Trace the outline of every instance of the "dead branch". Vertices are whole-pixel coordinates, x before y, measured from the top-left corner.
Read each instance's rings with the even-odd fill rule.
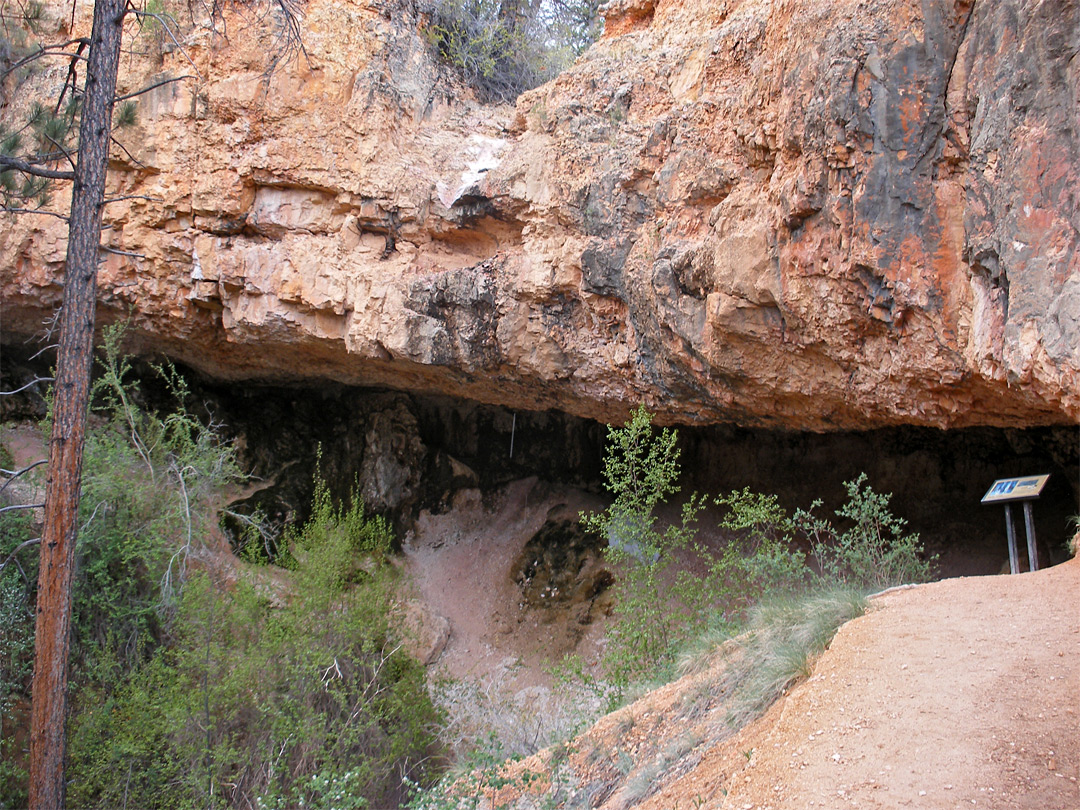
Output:
[[[131,93],[116,97],[115,102],[122,102],[142,95],[164,85],[189,79],[199,79],[197,76],[185,75],[166,79],[140,89]]]
[[[132,155],[128,149],[114,137],[110,134],[110,139],[111,143],[119,147],[125,153],[132,163],[136,165],[139,168],[146,169],[145,164],[144,164]]]
[[[39,209],[15,208],[6,206],[2,206],[0,209],[7,213],[18,214],[37,214],[56,217],[66,222],[70,220],[67,215],[51,211]]]
[[[0,495],[13,482],[26,473],[39,466],[47,463],[47,458],[36,462],[28,466],[16,471],[12,471],[0,469],[0,474],[9,476],[8,480],[0,488]]]
[[[146,260],[147,257],[143,254],[122,250],[104,245],[99,245],[100,249],[111,254]]]
[[[17,389],[10,391],[0,391],[0,396],[10,396],[21,392],[40,382],[51,382],[55,379],[52,377],[35,377],[35,379]]]
[[[39,503],[37,504],[19,504],[0,507],[0,513],[4,513],[9,511],[44,508],[45,504],[43,503]]]
[[[6,155],[0,154],[0,169],[14,169],[30,175],[50,179],[73,181],[76,174],[72,171],[65,171],[43,168],[26,161]]]
[[[40,537],[25,541],[14,548],[2,564],[0,564],[0,574],[4,571],[8,564],[15,560],[17,554],[24,549],[40,543],[41,539]]]

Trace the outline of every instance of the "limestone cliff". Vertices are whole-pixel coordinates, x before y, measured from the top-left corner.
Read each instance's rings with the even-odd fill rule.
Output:
[[[138,126],[118,134],[111,184],[122,200],[107,207],[109,253],[99,281],[102,318],[131,317],[140,349],[166,352],[220,379],[326,379],[459,396],[519,408],[552,408],[611,421],[642,400],[666,421],[742,423],[821,431],[908,423],[938,426],[1064,424],[1080,420],[1080,5],[1074,0],[977,2],[934,0],[612,0],[603,39],[559,79],[519,98],[515,108],[483,106],[470,99],[434,59],[424,37],[425,8],[403,0],[309,0],[303,24],[305,53],[268,75],[273,21],[230,18],[214,32],[195,19],[185,21],[183,50],[144,31],[121,79],[126,91],[181,75],[144,96]],[[58,219],[24,216],[6,224],[0,239],[1,322],[6,337],[31,334],[59,301],[65,233]]]

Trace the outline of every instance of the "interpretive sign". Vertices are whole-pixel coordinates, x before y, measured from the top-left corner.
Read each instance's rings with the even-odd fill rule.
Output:
[[[981,500],[982,504],[1013,502],[1038,498],[1050,475],[1042,475],[1002,479],[996,480]]]
[[[996,480],[981,500],[981,504],[990,504],[999,503],[1004,505],[1010,560],[1010,570],[1012,574],[1020,573],[1017,545],[1010,504],[1023,501],[1030,571],[1038,570],[1039,565],[1031,506],[1031,501],[1039,497],[1049,478],[1047,474]]]

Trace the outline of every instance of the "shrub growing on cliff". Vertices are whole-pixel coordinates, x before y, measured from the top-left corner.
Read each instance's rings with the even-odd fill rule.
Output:
[[[906,520],[892,514],[888,507],[892,496],[888,493],[877,493],[868,484],[864,472],[854,480],[843,483],[849,499],[835,514],[847,522],[848,528],[840,530],[829,521],[812,514],[821,501],[815,501],[808,510],[797,510],[792,517],[792,528],[810,539],[812,555],[819,565],[821,577],[826,581],[863,589],[868,592],[906,583],[924,582],[932,577],[933,558],[927,560],[918,533],[905,534]]]
[[[553,77],[563,69],[599,35],[602,23],[598,15],[599,0],[543,0],[537,3],[527,3],[520,0],[438,0],[425,35],[442,59],[458,71],[467,84],[477,90],[482,100],[490,102],[505,102]]]
[[[608,540],[607,556],[621,571],[615,586],[616,620],[610,630],[605,667],[619,694],[634,680],[654,675],[672,660],[675,646],[710,625],[713,637],[734,632],[761,598],[806,590],[817,592],[839,586],[867,592],[902,583],[928,580],[932,561],[926,561],[918,535],[904,533],[905,522],[888,511],[890,495],[873,492],[864,474],[844,484],[849,499],[835,514],[844,521],[840,528],[814,513],[820,501],[789,516],[774,495],[760,495],[745,489],[715,499],[727,512],[720,525],[732,534],[721,548],[698,541],[697,524],[706,499],[695,494],[684,501],[680,521],[662,526],[656,510],[678,491],[679,453],[674,430],[653,431],[650,413],[640,407],[622,428],[609,428],[603,480],[615,500],[605,512],[582,515],[583,525]],[[694,561],[693,569],[674,570],[675,555],[683,551]],[[818,570],[813,572],[798,545],[808,542]]]

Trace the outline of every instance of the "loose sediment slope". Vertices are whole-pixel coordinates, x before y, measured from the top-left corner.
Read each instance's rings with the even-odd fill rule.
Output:
[[[131,317],[138,349],[167,352],[219,379],[334,380],[448,394],[516,408],[549,408],[611,422],[642,400],[669,422],[721,422],[824,431],[904,424],[937,426],[1067,424],[1080,418],[1080,291],[1077,98],[1080,9],[1075,2],[818,2],[616,0],[608,6],[606,36],[561,78],[520,98],[515,109],[485,107],[467,99],[433,59],[422,33],[425,4],[310,1],[303,22],[305,54],[266,75],[271,36],[259,21],[233,19],[216,35],[197,22],[185,22],[184,52],[145,33],[137,44],[151,56],[125,58],[122,91],[197,72],[197,78],[160,85],[142,100],[138,126],[119,133],[111,188],[128,198],[107,206],[109,255],[100,275],[103,318]],[[65,239],[62,222],[22,216],[0,234],[1,323],[8,339],[33,333],[59,300]],[[26,90],[8,87],[13,112]]]
[[[870,614],[843,627],[809,680],[734,744],[744,750],[753,749],[752,758],[730,776],[724,808],[765,807],[952,808],[959,807],[1051,809],[1076,807],[1080,801],[1080,754],[1075,743],[1080,733],[1080,622],[1075,603],[1080,581],[1080,558],[1053,568],[1017,576],[949,580],[891,593],[876,600]],[[696,778],[709,779],[710,768],[706,757]]]

